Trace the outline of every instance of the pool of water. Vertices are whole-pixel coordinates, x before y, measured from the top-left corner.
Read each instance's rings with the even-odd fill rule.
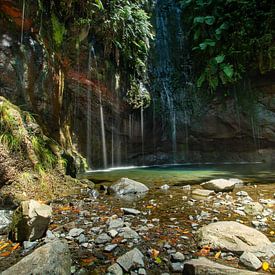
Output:
[[[95,182],[113,182],[123,177],[127,177],[147,184],[153,186],[158,186],[164,184],[175,185],[196,184],[208,180],[216,178],[238,178],[244,180],[245,182],[262,183],[275,183],[275,170],[274,164],[258,163],[223,163],[221,164],[207,163],[205,164],[190,164],[168,165],[144,167],[125,167],[103,170],[88,171],[87,173],[80,175],[80,178],[88,178]]]

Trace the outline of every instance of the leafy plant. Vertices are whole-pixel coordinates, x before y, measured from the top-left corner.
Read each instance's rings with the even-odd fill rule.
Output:
[[[212,92],[217,90],[220,87],[228,87],[236,83],[252,72],[258,71],[264,73],[275,69],[274,30],[275,8],[274,1],[262,0],[264,1],[250,0],[244,0],[240,1],[234,0],[181,0],[185,21],[185,27],[190,30],[188,34],[192,50],[192,54],[194,62],[194,69],[197,81],[196,80],[197,88],[206,89]]]

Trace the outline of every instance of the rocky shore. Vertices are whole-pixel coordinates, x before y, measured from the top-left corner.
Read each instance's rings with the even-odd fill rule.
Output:
[[[20,239],[13,234],[8,234],[11,228],[13,233],[17,230],[22,231],[22,222],[17,223],[12,222],[12,210],[0,210],[1,225],[0,268],[3,275],[12,274],[160,274],[214,274],[258,274],[275,272],[275,247],[274,228],[275,220],[274,184],[254,186],[244,185],[241,181],[231,180],[221,180],[194,186],[173,187],[168,185],[158,189],[149,189],[141,183],[126,179],[122,179],[108,188],[103,186],[94,190],[91,185],[82,189],[81,194],[74,195],[42,204],[34,201],[24,202],[25,206],[16,210],[17,215],[21,210],[21,217],[25,222],[24,231]]]

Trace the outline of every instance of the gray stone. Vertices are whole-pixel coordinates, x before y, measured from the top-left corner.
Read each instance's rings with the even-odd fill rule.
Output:
[[[146,275],[147,273],[145,269],[143,268],[139,268],[138,273],[140,275]]]
[[[131,269],[140,267],[144,267],[144,262],[143,260],[144,256],[140,251],[139,249],[135,248],[134,249],[128,252],[121,256],[117,259],[117,263],[127,272]]]
[[[214,194],[215,192],[212,190],[200,189],[196,189],[192,191],[192,195],[202,197],[207,197]]]
[[[77,240],[79,244],[86,243],[87,241],[87,239],[84,234],[80,234],[76,239]]]
[[[104,244],[111,241],[111,238],[105,233],[100,234],[95,240],[95,243],[98,244]]]
[[[123,214],[137,215],[141,213],[139,210],[131,208],[121,208],[121,210],[125,213]]]
[[[176,263],[171,263],[171,268],[173,272],[182,272],[184,267],[184,264],[180,262],[174,262]]]
[[[164,190],[167,190],[171,187],[169,185],[165,184],[164,186],[163,184],[160,188]]]
[[[255,216],[262,213],[263,209],[264,209],[262,205],[260,203],[256,202],[252,202],[250,203],[245,205],[244,207],[244,211],[247,215],[251,215]]]
[[[253,254],[249,252],[244,252],[240,257],[240,262],[249,269],[252,270],[257,270],[261,268],[262,264],[260,260]]]
[[[77,237],[84,232],[84,229],[78,228],[74,228],[70,230],[68,234],[69,236],[74,238]]]
[[[122,228],[119,234],[119,236],[125,239],[137,239],[139,238],[139,234],[135,231],[132,229],[128,227],[124,227],[126,228]]]
[[[240,191],[235,194],[238,196],[239,196],[243,197],[244,195],[244,197],[249,195],[248,194],[246,191]]]
[[[190,191],[191,189],[191,185],[186,185],[181,188],[186,191]]]
[[[28,241],[24,241],[23,244],[24,249],[26,250],[30,250],[34,248],[38,245],[38,242],[36,241],[32,242]]]
[[[269,259],[275,256],[275,243],[271,243],[270,245],[264,245],[261,247],[256,250],[258,251],[252,252],[256,257],[257,257],[261,259],[265,259],[266,261],[267,257]]]
[[[202,247],[206,245],[210,245],[211,249],[216,250],[229,251],[239,253],[241,253],[245,251],[250,252],[255,252],[264,245],[270,245],[271,243],[267,237],[262,233],[254,229],[239,223],[232,221],[224,221],[220,222],[212,223],[211,224],[204,226],[197,231],[197,236],[198,244]]]
[[[0,235],[5,234],[7,234],[10,228],[11,222],[12,224],[12,219],[13,211],[9,210],[0,210]]]
[[[108,268],[108,273],[111,275],[123,275],[123,271],[121,267],[116,263],[114,264]]]
[[[116,218],[118,219],[110,219],[108,223],[109,225],[108,229],[111,230],[111,229],[115,229],[120,228],[124,226],[124,221],[120,218]]]
[[[111,245],[107,245],[104,249],[105,252],[111,252],[117,247],[119,246],[116,244],[109,244]]]
[[[46,232],[51,218],[52,213],[52,209],[49,205],[42,204],[34,200],[28,201],[23,201],[20,206],[14,213],[13,218],[13,227],[12,229],[15,240],[20,242],[27,241],[33,241],[43,237]]]
[[[214,179],[201,184],[201,186],[205,189],[212,190],[216,192],[222,192],[231,191],[233,190],[235,186],[235,182],[234,180],[218,179]]]
[[[180,252],[176,252],[176,253],[171,255],[172,260],[176,262],[183,262],[185,260],[185,256]]]
[[[71,261],[70,252],[67,243],[57,240],[56,241],[50,242],[36,249],[32,253],[25,257],[16,264],[1,273],[1,275],[21,274],[28,275],[40,274],[51,275],[71,275]]]
[[[110,230],[109,229],[108,233],[112,238],[116,237],[118,233],[118,231],[114,229]]]
[[[234,268],[216,263],[204,257],[200,257],[197,259],[193,259],[186,262],[185,261],[184,267],[183,274],[188,275],[241,275],[260,275],[261,273],[249,271],[241,269]]]
[[[149,190],[147,186],[139,182],[126,178],[120,178],[122,179],[118,180],[115,184],[110,187],[110,191],[118,195],[122,195],[120,196],[131,194],[135,194],[147,192]]]

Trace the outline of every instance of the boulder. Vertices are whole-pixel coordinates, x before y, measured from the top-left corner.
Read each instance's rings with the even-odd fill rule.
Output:
[[[197,258],[199,259],[193,259],[186,262],[185,261],[184,267],[183,274],[188,275],[206,275],[204,274],[211,275],[241,275],[239,274],[246,275],[260,275],[261,273],[249,271],[241,269],[238,269],[223,265],[217,263],[207,259],[208,258],[202,257]]]
[[[261,268],[262,264],[260,260],[253,254],[249,252],[244,252],[240,257],[240,262],[249,269],[252,270],[257,270]]]
[[[64,275],[71,274],[71,261],[70,252],[67,243],[63,242],[59,240],[55,240],[57,241],[50,242],[36,249],[32,253],[25,257],[16,264],[12,266],[0,274],[4,275],[19,274],[29,275],[33,274]]]
[[[202,247],[206,245],[210,245],[211,249],[216,250],[228,251],[242,254],[241,253],[245,251],[250,252],[256,252],[260,249],[265,245],[270,245],[271,243],[267,237],[262,233],[257,230],[233,221],[223,221],[221,222],[217,222],[204,226],[197,231],[197,236],[198,244]]]
[[[127,272],[131,270],[132,269],[140,267],[144,267],[144,262],[143,260],[144,256],[140,251],[139,249],[135,248],[134,249],[128,252],[121,256],[117,259],[117,263]]]
[[[234,188],[236,183],[234,180],[220,179],[215,179],[202,183],[201,186],[205,189],[212,190],[216,192],[225,192],[232,191]]]
[[[5,234],[7,234],[9,230],[9,228],[12,222],[12,217],[13,211],[9,210],[0,210],[0,235]]]
[[[32,200],[28,201],[23,201],[19,207],[18,207],[13,216],[12,233],[13,239],[20,242],[27,241],[34,241],[44,236],[46,232],[51,218],[52,213],[52,209],[50,206],[37,202],[39,201]]]
[[[131,195],[140,193],[144,193],[148,191],[149,190],[147,186],[139,182],[126,178],[122,178],[119,180],[110,187],[110,190],[111,192],[121,196],[126,195]]]

